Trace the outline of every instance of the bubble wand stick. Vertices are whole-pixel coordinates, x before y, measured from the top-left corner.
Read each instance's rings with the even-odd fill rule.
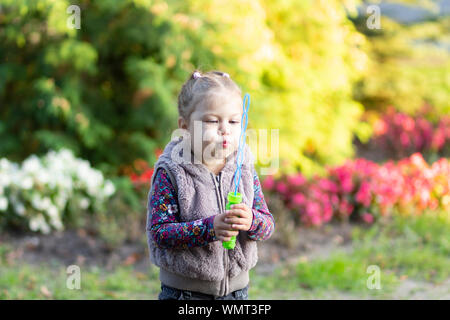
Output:
[[[234,174],[235,186],[235,192],[229,192],[227,196],[228,201],[226,205],[226,210],[230,210],[231,205],[238,204],[242,202],[242,194],[237,192],[240,181],[241,175],[241,169],[243,161],[244,153],[244,149],[246,137],[246,132],[248,121],[248,110],[250,106],[250,96],[247,92],[244,97],[243,108],[243,114],[241,120],[241,131],[238,149],[236,160],[237,166],[236,170]],[[229,249],[234,249],[236,241],[236,236],[233,236],[230,241],[223,241],[222,244],[224,248]]]

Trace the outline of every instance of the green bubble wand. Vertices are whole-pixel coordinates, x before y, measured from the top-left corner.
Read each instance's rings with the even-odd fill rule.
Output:
[[[244,153],[244,149],[246,137],[246,132],[248,121],[248,110],[250,106],[250,96],[247,92],[244,97],[243,108],[243,114],[241,120],[241,131],[238,149],[237,155],[236,159],[237,167],[234,174],[235,184],[235,192],[229,192],[227,196],[228,201],[226,205],[226,210],[230,210],[231,205],[238,204],[242,202],[242,194],[237,192],[240,181],[241,175],[241,169],[243,161]],[[224,248],[229,249],[234,249],[236,242],[236,236],[233,236],[230,241],[223,241],[222,244]]]

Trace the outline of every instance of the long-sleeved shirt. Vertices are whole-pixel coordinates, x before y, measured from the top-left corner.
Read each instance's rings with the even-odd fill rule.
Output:
[[[203,246],[213,241],[217,241],[213,225],[215,215],[202,219],[186,222],[180,222],[179,218],[178,203],[174,188],[170,181],[167,172],[161,167],[156,174],[154,181],[155,186],[153,194],[151,196],[151,228],[152,236],[156,244],[161,248],[185,248],[197,246]],[[273,217],[268,208],[263,195],[260,182],[255,171],[254,174],[254,199],[252,208],[253,218],[251,227],[247,232],[248,237],[253,240],[264,240],[268,239],[274,230],[275,222]]]

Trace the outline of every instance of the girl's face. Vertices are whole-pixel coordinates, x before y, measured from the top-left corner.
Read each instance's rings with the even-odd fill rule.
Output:
[[[201,154],[203,158],[203,163],[208,163],[221,162],[238,148],[240,134],[241,132],[242,103],[239,95],[232,95],[224,93],[217,93],[209,99],[202,100],[191,114],[188,126],[181,117],[179,121],[180,127],[183,127],[189,131],[191,136],[191,147],[197,158],[199,150],[194,149],[201,147]]]

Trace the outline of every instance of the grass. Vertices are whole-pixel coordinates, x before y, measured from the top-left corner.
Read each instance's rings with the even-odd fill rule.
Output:
[[[0,269],[0,299],[91,299],[156,299],[160,289],[160,284],[158,278],[158,269],[153,266],[149,269],[147,273],[135,272],[131,266],[119,267],[110,273],[97,267],[85,268],[81,268],[80,277],[80,289],[69,289],[67,284],[70,274],[66,273],[65,267],[53,268],[46,266],[35,266],[27,264],[20,264],[20,267],[13,265],[2,265]]]
[[[251,281],[249,295],[251,299],[350,299],[359,298],[382,299],[396,298],[395,291],[404,279],[411,278],[436,284],[450,278],[450,223],[444,217],[429,215],[419,217],[397,218],[385,225],[375,225],[369,228],[356,226],[352,234],[353,249],[349,252],[336,251],[326,258],[309,261],[305,259],[295,264],[281,266],[269,276],[257,274],[253,268],[250,277]],[[130,266],[121,266],[109,271],[95,267],[81,267],[81,288],[72,290],[67,288],[66,283],[68,275],[64,266],[52,264],[38,266],[22,263],[18,261],[8,262],[7,255],[13,249],[6,244],[0,244],[0,299],[156,299],[160,290],[160,283],[158,279],[158,269],[152,265],[146,273],[137,272]],[[372,265],[379,266],[381,289],[368,289],[367,281],[372,272],[368,272],[367,268]]]
[[[412,278],[438,285],[450,277],[450,223],[444,216],[424,215],[417,217],[394,217],[390,223],[385,225],[375,225],[368,229],[359,227],[355,228],[352,235],[353,249],[350,253],[339,251],[335,252],[325,259],[310,261],[304,260],[294,265],[281,267],[275,271],[271,277],[258,276],[254,271],[251,278],[253,286],[250,291],[250,295],[255,299],[259,298],[270,299],[286,298],[295,299],[348,297],[359,298],[380,298],[385,299],[396,298],[395,291],[403,279]],[[368,288],[367,283],[368,279],[374,272],[367,268],[372,265],[377,266],[380,271],[380,290]]]

